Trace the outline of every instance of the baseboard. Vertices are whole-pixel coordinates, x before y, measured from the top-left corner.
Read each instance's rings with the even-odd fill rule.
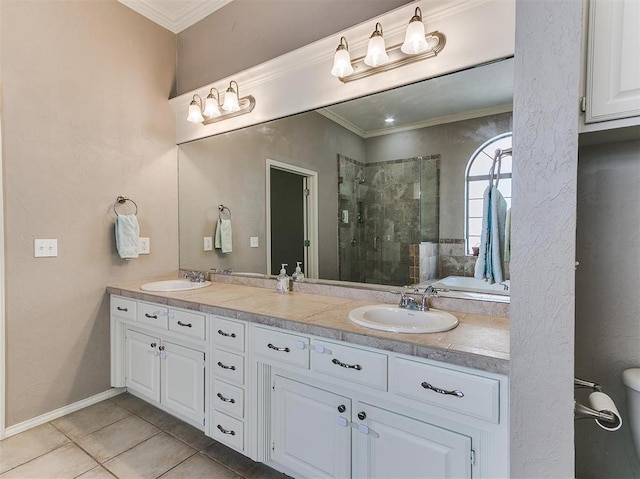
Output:
[[[6,428],[5,431],[5,438],[15,435],[63,416],[110,398],[120,394],[126,390],[125,388],[112,388],[108,390],[93,396],[44,414],[28,420]]]

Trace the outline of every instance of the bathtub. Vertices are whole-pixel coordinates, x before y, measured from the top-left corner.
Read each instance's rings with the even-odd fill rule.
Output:
[[[483,280],[479,280],[472,277],[451,276],[438,280],[431,284],[440,292],[453,293],[448,296],[454,296],[467,297],[471,299],[487,299],[509,301],[510,289],[510,281],[507,280],[502,283],[498,283],[490,284]]]

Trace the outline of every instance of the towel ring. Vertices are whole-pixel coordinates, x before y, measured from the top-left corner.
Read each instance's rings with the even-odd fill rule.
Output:
[[[119,214],[117,210],[117,205],[122,205],[127,202],[131,202],[135,206],[135,210],[134,215],[137,215],[138,209],[138,207],[136,203],[131,199],[121,195],[116,198],[116,201],[113,206],[114,213],[118,216],[119,216]]]
[[[229,208],[223,205],[219,205],[218,207],[219,213],[219,219],[222,220],[222,216],[226,209],[226,211],[228,215],[228,219],[231,219],[231,212]]]

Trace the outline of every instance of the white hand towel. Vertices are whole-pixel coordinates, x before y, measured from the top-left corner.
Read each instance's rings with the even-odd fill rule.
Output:
[[[117,250],[121,258],[126,259],[130,259],[137,258],[139,253],[139,227],[136,215],[117,215],[115,223],[115,237]]]
[[[230,219],[222,219],[219,224],[218,230],[220,231],[220,245],[222,253],[232,253],[232,228]]]
[[[217,249],[221,249],[221,219],[219,219],[216,225],[216,228],[214,236],[214,248]]]

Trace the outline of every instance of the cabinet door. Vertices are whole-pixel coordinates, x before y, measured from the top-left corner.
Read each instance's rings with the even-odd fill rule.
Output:
[[[400,478],[405,479],[414,478],[424,479],[471,478],[471,438],[424,422],[363,403],[357,403],[353,419],[358,425],[353,433],[354,478]]]
[[[295,381],[276,375],[273,384],[271,421],[272,437],[272,459],[298,473],[297,477],[348,478],[351,474],[351,429],[349,425],[350,409],[350,399]]]
[[[203,425],[204,413],[204,391],[205,369],[205,353],[164,341],[161,354],[162,360],[162,401],[163,405],[181,415],[192,420],[199,425]]]
[[[159,352],[160,342],[159,338],[139,333],[131,330],[126,330],[126,377],[125,384],[127,388],[156,402],[160,402],[160,371]]]
[[[590,4],[590,13],[588,37],[587,90],[590,101],[587,101],[587,123],[631,117],[640,115],[640,31],[638,27],[638,18],[640,18],[640,3],[636,0],[592,0]]]

